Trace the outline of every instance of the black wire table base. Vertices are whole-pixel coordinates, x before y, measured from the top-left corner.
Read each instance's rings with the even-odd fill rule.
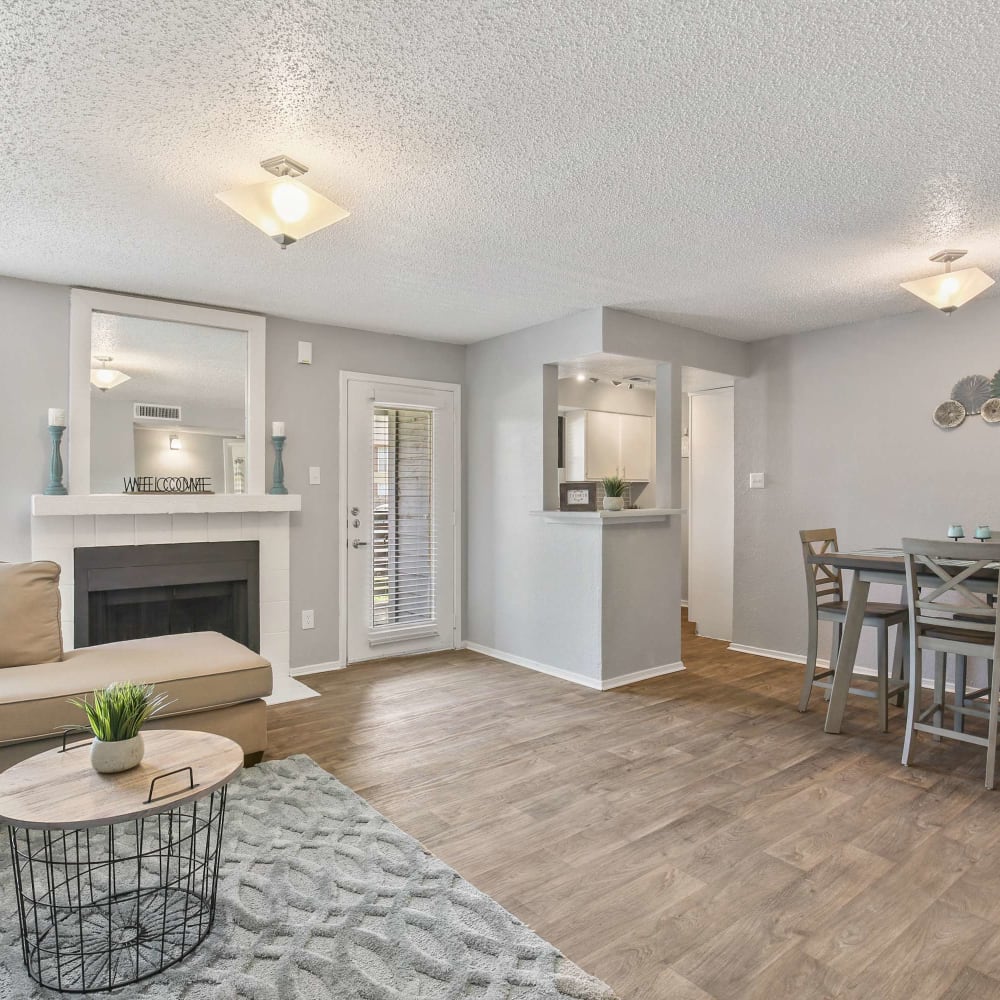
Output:
[[[63,830],[9,828],[24,962],[29,975],[40,985],[67,993],[109,991],[153,976],[186,957],[208,936],[214,921],[226,797],[225,785],[207,797],[161,813],[106,827]]]

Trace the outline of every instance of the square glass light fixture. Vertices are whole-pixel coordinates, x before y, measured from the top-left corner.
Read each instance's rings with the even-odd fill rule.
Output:
[[[276,179],[240,187],[218,193],[216,197],[273,239],[283,248],[347,217],[350,213],[298,179],[308,168],[284,156],[263,161],[261,165],[270,172],[277,174]]]
[[[951,263],[965,255],[966,251],[950,250],[933,255],[930,260],[944,264],[946,269],[943,273],[912,281],[901,283],[901,287],[946,313],[950,314],[994,284],[994,279],[978,268],[967,268],[951,272]]]
[[[98,356],[93,360],[100,361],[101,367],[91,368],[90,377],[91,384],[103,392],[116,387],[129,380],[130,376],[121,371],[107,367],[113,358],[109,356]]]

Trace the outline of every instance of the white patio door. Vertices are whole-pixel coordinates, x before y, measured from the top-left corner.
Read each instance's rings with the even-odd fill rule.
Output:
[[[345,523],[347,661],[354,661],[456,647],[456,546],[457,524],[456,439],[457,391],[403,380],[385,380],[349,375],[346,380],[346,482],[341,493]]]

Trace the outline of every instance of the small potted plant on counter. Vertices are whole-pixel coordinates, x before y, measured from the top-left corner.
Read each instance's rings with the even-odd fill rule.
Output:
[[[603,506],[606,511],[620,511],[624,509],[627,484],[620,476],[615,475],[603,478],[602,483],[605,495],[603,499]]]
[[[144,745],[140,730],[145,723],[169,703],[166,693],[154,694],[154,685],[142,685],[131,682],[116,682],[93,692],[92,699],[70,699],[70,703],[84,711],[94,736],[90,753],[91,764],[96,771],[106,774],[117,773],[136,767],[143,759]]]

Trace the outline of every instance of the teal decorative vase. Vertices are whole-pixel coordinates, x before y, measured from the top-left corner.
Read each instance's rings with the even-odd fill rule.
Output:
[[[63,464],[61,454],[61,441],[65,428],[61,426],[50,426],[48,428],[51,440],[51,454],[50,459],[49,482],[44,491],[44,495],[67,495],[67,490],[63,483]]]
[[[283,436],[272,436],[272,441],[275,453],[273,472],[273,481],[269,493],[273,495],[286,495],[288,491],[284,484],[284,473],[282,453],[286,438]]]

